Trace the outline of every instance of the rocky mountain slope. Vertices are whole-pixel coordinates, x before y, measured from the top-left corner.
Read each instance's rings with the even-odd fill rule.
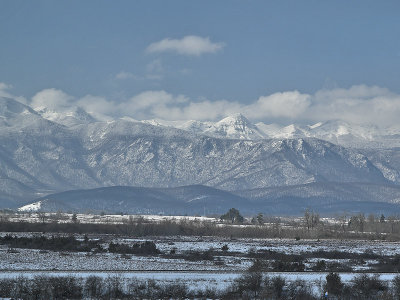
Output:
[[[121,119],[105,122],[90,119],[81,111],[74,115],[75,121],[58,116],[51,121],[29,107],[12,99],[0,98],[0,203],[2,207],[16,207],[19,203],[37,198],[42,195],[70,190],[95,188],[111,186],[128,186],[162,188],[199,184],[229,191],[251,190],[258,188],[283,187],[313,183],[349,183],[360,182],[386,185],[399,183],[399,152],[395,149],[387,150],[383,155],[381,150],[348,148],[319,139],[306,137],[266,139],[261,137],[264,133],[239,114],[208,126],[205,130],[196,131],[129,119]],[[69,120],[61,125],[57,120]]]
[[[236,114],[225,118],[218,122],[182,121],[146,120],[140,122],[160,126],[171,127],[184,130],[192,133],[221,138],[254,140],[265,139],[285,139],[314,138],[323,140],[346,147],[362,149],[376,149],[400,147],[400,126],[393,126],[386,128],[381,128],[371,125],[362,125],[352,124],[339,120],[320,122],[311,125],[289,124],[291,125],[267,124],[261,122],[254,124],[249,121],[246,117],[240,114]]]

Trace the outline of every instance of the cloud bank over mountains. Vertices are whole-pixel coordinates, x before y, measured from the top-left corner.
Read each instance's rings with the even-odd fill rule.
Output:
[[[303,93],[297,90],[282,91],[267,95],[262,95],[255,99],[249,99],[245,102],[232,99],[214,99],[200,98],[194,99],[182,94],[171,94],[160,86],[157,90],[153,87],[138,94],[125,97],[124,99],[111,99],[98,95],[89,94],[82,97],[76,97],[63,90],[52,88],[44,89],[38,92],[30,99],[24,97],[11,95],[12,86],[6,83],[0,83],[0,96],[10,97],[29,105],[38,111],[45,110],[59,112],[68,112],[73,108],[80,107],[100,120],[104,120],[121,117],[129,117],[140,120],[148,119],[183,120],[215,121],[234,114],[241,113],[253,121],[261,121],[265,123],[277,123],[283,125],[294,123],[312,124],[323,121],[338,120],[359,124],[370,124],[385,127],[398,123],[398,117],[400,113],[400,95],[378,86],[354,85],[349,88],[329,88],[321,89],[312,94]],[[224,50],[225,43],[212,41],[207,37],[188,35],[178,39],[167,38],[152,43],[145,48],[145,53],[159,56],[164,53],[174,53],[178,55],[198,57],[204,54],[212,54]],[[147,64],[143,74],[135,74],[124,70],[115,75],[116,80],[122,81],[130,79],[141,80],[149,79],[158,80],[164,77],[165,70],[161,58],[152,56],[152,61]]]
[[[308,94],[297,91],[286,91],[260,97],[252,102],[248,103],[241,103],[237,101],[200,99],[201,100],[191,99],[184,95],[174,95],[162,90],[149,90],[133,96],[123,101],[117,101],[99,96],[89,95],[80,98],[70,95],[64,91],[52,88],[43,90],[34,95],[30,101],[22,97],[13,96],[10,92],[11,86],[0,82],[0,95],[13,98],[19,101],[30,105],[37,110],[47,109],[60,112],[67,111],[76,106],[81,107],[98,118],[107,119],[127,116],[138,120],[149,119],[180,120],[217,120],[236,113],[242,113],[254,121],[272,122],[284,124],[290,122],[309,123],[332,120],[339,120],[359,124],[371,124],[379,126],[389,126],[397,122],[400,114],[400,95],[393,93],[387,89],[376,86],[358,85],[347,88],[322,89],[313,94]]]

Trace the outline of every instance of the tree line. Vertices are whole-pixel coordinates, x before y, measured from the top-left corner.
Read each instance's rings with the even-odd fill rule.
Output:
[[[400,298],[400,274],[390,281],[383,281],[377,275],[358,274],[348,282],[343,282],[338,273],[329,273],[319,282],[313,284],[304,280],[298,279],[291,281],[282,276],[271,276],[261,272],[253,265],[245,272],[225,288],[196,288],[190,287],[183,281],[162,282],[149,279],[125,278],[119,275],[103,277],[93,275],[83,278],[72,276],[53,276],[39,275],[32,277],[21,276],[13,278],[0,278],[0,297],[4,298],[33,300],[40,299],[260,299],[283,300],[302,300],[333,299],[350,300],[354,299],[367,300],[394,300]]]
[[[358,214],[350,215],[342,214],[328,220],[320,217],[318,213],[308,209],[302,217],[282,217],[266,216],[261,213],[249,218],[244,218],[237,209],[233,208],[218,218],[219,221],[204,221],[184,219],[178,220],[167,220],[155,222],[140,217],[126,216],[121,223],[84,223],[77,220],[76,215],[72,215],[70,222],[65,222],[65,215],[61,214],[48,215],[42,214],[39,222],[14,221],[0,213],[0,232],[32,232],[55,233],[104,234],[110,234],[142,237],[147,236],[174,236],[178,235],[197,236],[220,236],[238,238],[242,237],[257,238],[285,238],[308,239],[320,238],[327,239],[367,239],[400,240],[400,220],[397,216],[371,215]],[[222,227],[218,222],[224,223]],[[61,223],[58,218],[63,218]]]

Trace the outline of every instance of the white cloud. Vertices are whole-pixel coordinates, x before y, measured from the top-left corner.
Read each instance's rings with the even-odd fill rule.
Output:
[[[185,69],[181,69],[179,72],[183,75],[187,75],[192,73],[192,70],[187,68],[183,68]]]
[[[302,94],[297,91],[289,91],[287,92],[277,93],[267,96],[262,96],[254,103],[244,107],[244,113],[250,118],[258,119],[267,118],[277,118],[275,119],[284,118],[293,119],[300,115],[304,113],[310,105],[310,95],[306,94]]]
[[[319,90],[314,95],[301,93],[297,91],[288,91],[259,97],[256,101],[249,104],[245,104],[233,101],[221,100],[212,101],[208,100],[193,101],[181,95],[175,96],[164,91],[148,91],[131,98],[129,102],[119,104],[120,114],[125,113],[139,119],[157,118],[171,120],[186,120],[190,119],[201,120],[217,120],[229,115],[240,112],[255,121],[290,123],[295,122],[305,122],[312,123],[320,121],[339,120],[362,124],[372,124],[384,126],[398,124],[400,112],[400,95],[394,94],[383,88],[359,85],[346,89]]]
[[[146,51],[150,53],[163,52],[174,52],[183,55],[195,56],[199,56],[205,53],[214,53],[222,49],[226,45],[223,43],[215,43],[211,42],[209,38],[202,37],[196,36],[190,35],[192,36],[186,36],[181,39],[173,39],[167,38],[157,42],[151,44],[147,47]]]
[[[146,73],[145,78],[147,79],[154,80],[158,80],[163,78],[164,68],[160,59],[156,59],[146,65]]]
[[[146,71],[148,74],[155,73],[159,73],[163,72],[163,68],[162,63],[160,59],[156,59],[149,63],[146,67]]]
[[[164,91],[147,91],[139,94],[133,97],[127,103],[121,104],[131,107],[131,111],[139,111],[145,109],[155,107],[153,106],[165,105],[169,103],[177,103],[174,97],[170,94]]]
[[[193,101],[182,95],[175,96],[164,91],[147,91],[131,98],[128,102],[120,103],[119,108],[120,113],[130,114],[134,118],[141,119],[158,118],[168,120],[187,120],[191,119],[198,120],[217,120],[227,116],[240,112],[253,119],[283,119],[294,119],[305,111],[310,104],[310,95],[298,93],[298,91],[279,93],[260,98],[252,104],[246,105],[234,101],[222,100],[211,101],[209,100]]]
[[[36,110],[40,110],[44,108],[49,108],[47,109],[58,111],[62,111],[69,108],[74,100],[75,98],[58,89],[51,88],[49,89],[45,89],[39,92],[33,96],[31,104],[32,108]]]
[[[10,93],[9,90],[10,90],[14,87],[12,85],[2,82],[0,82],[0,97],[5,97],[13,99],[20,102],[24,104],[27,104],[27,101],[25,97],[20,96],[16,96]]]
[[[137,77],[132,73],[124,71],[122,71],[117,74],[116,74],[115,78],[119,80],[131,79],[135,79]]]
[[[318,91],[312,98],[312,104],[309,109],[305,112],[304,116],[307,120],[322,121],[337,119],[360,124],[372,124],[384,126],[398,124],[400,113],[400,95],[392,93],[387,89],[374,86],[357,85],[347,89],[338,88],[336,89]]]
[[[12,87],[12,86],[3,82],[0,82],[0,91],[7,90],[7,89],[11,89]]]
[[[106,119],[110,116],[116,115],[118,110],[117,105],[113,102],[102,97],[87,95],[75,101],[74,105],[81,107],[86,111],[94,116],[99,119]]]
[[[0,97],[4,97],[13,98],[13,96],[7,91],[12,88],[12,86],[8,84],[1,82],[0,83]]]
[[[216,120],[235,113],[240,111],[241,107],[239,103],[235,102],[230,102],[225,100],[213,101],[204,100],[199,102],[189,102],[181,103],[177,105],[170,105],[166,104],[162,105],[156,105],[150,109],[153,116],[157,118],[168,120]]]
[[[51,88],[49,89],[44,89],[33,96],[29,105],[37,111],[43,110],[46,108],[52,111],[64,113],[72,111],[79,107],[83,108],[87,112],[91,114],[99,120],[105,120],[110,119],[111,116],[118,116],[118,106],[113,102],[101,97],[91,95],[87,95],[81,98],[78,98],[70,95],[61,90]]]
[[[47,107],[54,110],[63,111],[68,110],[72,106],[80,106],[90,113],[97,117],[120,117],[127,116],[137,119],[147,119],[158,118],[168,120],[217,120],[235,113],[242,113],[254,121],[289,123],[296,122],[306,122],[310,124],[321,121],[336,120],[343,120],[351,123],[368,124],[374,124],[380,126],[387,126],[399,124],[400,108],[400,95],[391,92],[387,89],[373,86],[358,85],[345,89],[339,88],[319,90],[314,94],[304,94],[297,91],[288,91],[260,97],[252,103],[246,104],[225,100],[217,100],[213,101],[205,99],[195,101],[183,95],[173,95],[163,90],[143,92],[124,101],[115,102],[101,97],[89,95],[82,98],[73,97],[60,90],[54,89],[46,89],[36,94],[32,99],[31,106],[37,109],[41,107]],[[0,84],[0,94],[9,88],[8,84]]]
[[[224,100],[213,101],[205,100],[200,102],[193,102],[184,109],[181,118],[182,120],[186,115],[187,119],[202,120],[217,120],[222,118],[242,111],[242,105],[237,102],[233,102]]]
[[[128,116],[132,116],[141,119],[146,118],[161,117],[162,113],[160,112],[170,109],[179,108],[177,107],[188,101],[188,99],[182,95],[174,96],[162,90],[160,91],[149,91],[143,92],[131,98],[127,101],[119,104],[118,108],[120,115],[129,114]]]
[[[385,95],[391,95],[391,92],[387,89],[376,86],[358,85],[354,85],[348,89],[340,88],[324,89],[320,90],[315,93],[315,98],[319,101],[327,101],[339,99],[367,99],[373,97]]]
[[[143,74],[139,75],[136,75],[130,72],[126,71],[121,71],[115,75],[115,79],[120,81],[125,80],[133,79],[134,80],[159,80],[163,78],[164,69],[162,63],[163,62],[159,59],[155,59],[146,65],[145,69]]]

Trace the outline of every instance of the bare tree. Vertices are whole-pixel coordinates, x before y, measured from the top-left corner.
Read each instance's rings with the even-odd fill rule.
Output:
[[[46,221],[46,213],[42,212],[38,212],[38,219],[44,224]]]

